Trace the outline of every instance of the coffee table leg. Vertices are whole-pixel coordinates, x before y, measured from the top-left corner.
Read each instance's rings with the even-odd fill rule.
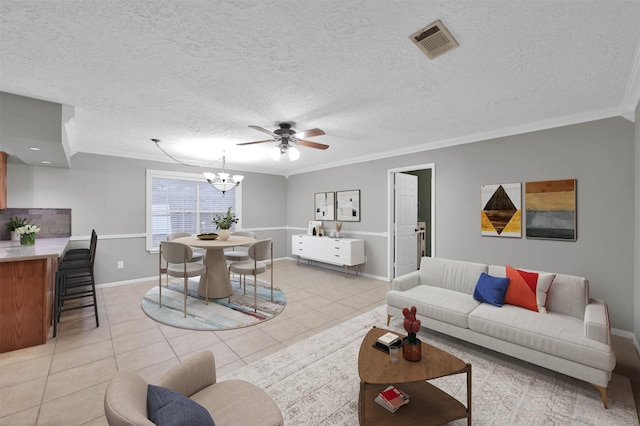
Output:
[[[365,401],[364,402],[365,392],[365,383],[361,381],[360,384],[360,389],[358,403],[358,415],[359,423],[360,425],[364,425],[364,415],[365,409],[364,405]]]

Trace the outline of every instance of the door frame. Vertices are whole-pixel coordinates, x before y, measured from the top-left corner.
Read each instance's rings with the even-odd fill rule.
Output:
[[[387,270],[387,278],[390,282],[394,278],[395,272],[394,264],[395,240],[394,236],[395,204],[395,190],[394,192],[395,173],[429,169],[431,170],[431,203],[430,226],[431,256],[436,257],[435,244],[435,223],[436,176],[436,172],[435,163],[426,163],[417,165],[407,166],[387,170],[387,188],[388,192],[387,213],[388,220],[387,231],[387,239],[388,243],[387,252],[388,265]]]

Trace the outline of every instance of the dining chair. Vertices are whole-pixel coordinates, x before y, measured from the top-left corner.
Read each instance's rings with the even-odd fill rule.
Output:
[[[270,258],[271,280],[271,301],[273,301],[273,242],[270,238],[257,241],[248,248],[248,255],[250,260],[238,262],[234,262],[230,267],[231,271],[238,274],[243,277],[245,292],[246,295],[246,275],[252,274],[254,278],[254,312],[257,312],[257,275],[266,272],[268,265],[264,262]]]
[[[172,241],[178,238],[191,236],[191,234],[186,232],[175,232],[167,235],[167,241]],[[203,261],[204,255],[204,253],[200,251],[197,250],[193,252],[193,256],[191,262],[198,262]]]
[[[248,249],[250,244],[247,245],[235,246],[230,249],[225,249],[224,254],[226,260],[231,262],[231,264],[235,262],[249,260]],[[231,233],[232,236],[245,236],[250,237],[256,239],[256,233],[252,231],[236,231]],[[231,274],[231,269],[229,264],[229,277]]]
[[[161,298],[162,294],[162,274],[165,273],[167,278],[167,288],[168,284],[169,276],[176,277],[182,277],[184,284],[184,305],[183,310],[184,316],[186,319],[187,311],[188,278],[205,275],[205,302],[208,306],[208,284],[206,281],[207,268],[205,264],[190,262],[193,256],[193,251],[190,246],[177,242],[162,241],[160,244],[159,257],[159,310],[162,306]],[[163,259],[166,263],[166,267],[163,269]]]

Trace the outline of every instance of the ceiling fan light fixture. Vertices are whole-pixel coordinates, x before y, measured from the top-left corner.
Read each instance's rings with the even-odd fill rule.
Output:
[[[294,161],[300,158],[300,153],[298,149],[294,147],[290,147],[288,150],[289,159],[290,161]]]

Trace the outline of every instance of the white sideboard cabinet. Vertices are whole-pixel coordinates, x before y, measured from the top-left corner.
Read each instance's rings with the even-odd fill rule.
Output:
[[[346,278],[348,271],[348,267],[355,266],[355,273],[358,274],[358,266],[365,263],[365,241],[360,239],[321,237],[301,234],[292,236],[292,254],[298,257],[298,263],[301,258],[330,264],[343,266]]]

